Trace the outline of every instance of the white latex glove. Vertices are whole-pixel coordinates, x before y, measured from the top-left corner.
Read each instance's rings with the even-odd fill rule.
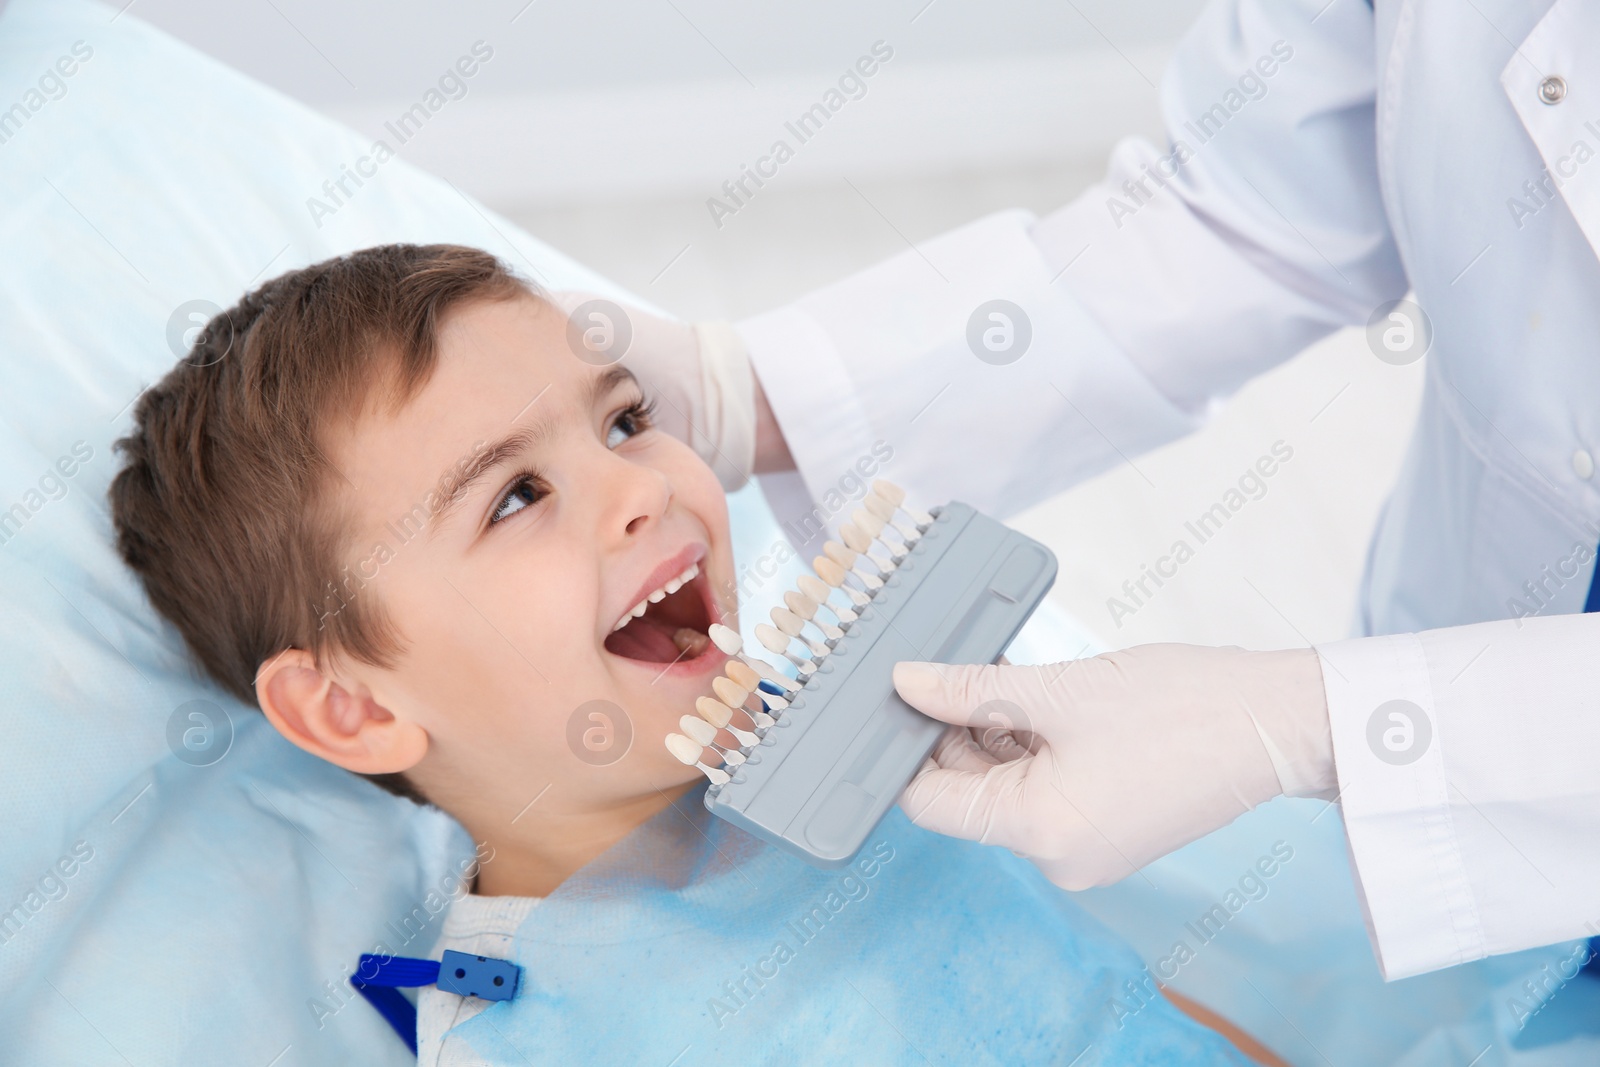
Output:
[[[1070,891],[1109,884],[1281,794],[1332,797],[1337,787],[1319,657],[1311,649],[1274,652],[1168,644],[1141,646],[1088,659],[1042,666],[898,664],[893,672],[896,689],[914,708],[953,725],[901,796],[900,806],[913,821],[926,829],[1010,848],[1033,861],[1052,882]]]
[[[576,355],[599,366],[618,363],[633,371],[647,395],[657,401],[656,424],[666,432],[689,444],[714,471],[727,491],[741,488],[752,475],[756,446],[756,415],[753,372],[741,338],[727,322],[680,323],[588,293],[560,292],[552,295],[553,302],[569,317],[568,340]]]

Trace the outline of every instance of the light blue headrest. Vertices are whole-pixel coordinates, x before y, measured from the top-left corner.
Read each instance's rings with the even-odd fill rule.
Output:
[[[307,202],[372,144],[125,15],[86,0],[18,0],[7,8],[0,40],[0,102],[24,101],[25,117],[0,126],[0,507],[0,826],[0,1027],[9,1060],[42,1063],[132,1062],[241,1063],[308,1063],[406,1063],[403,1047],[365,1003],[346,1004],[341,984],[359,954],[386,940],[397,951],[427,952],[438,932],[437,916],[472,845],[452,819],[411,805],[303,754],[191,669],[175,631],[158,618],[113,549],[105,493],[117,464],[110,443],[127,430],[133,399],[175,361],[168,334],[202,322],[173,313],[192,300],[227,306],[263,278],[345,251],[390,241],[451,241],[484,246],[548,285],[617,290],[396,157],[333,212],[314,219]],[[221,761],[202,767],[179,759],[196,707],[233,730]]]

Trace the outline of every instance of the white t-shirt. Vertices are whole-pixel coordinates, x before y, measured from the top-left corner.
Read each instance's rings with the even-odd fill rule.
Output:
[[[437,959],[445,949],[489,957],[511,958],[515,932],[541,898],[531,897],[466,895],[455,902],[446,915],[440,938],[430,957]],[[486,1061],[459,1047],[459,1042],[444,1043],[444,1036],[452,1028],[472,1018],[492,1002],[470,997],[464,997],[429,986],[419,991],[417,1032],[419,1065],[423,1067],[478,1067]]]

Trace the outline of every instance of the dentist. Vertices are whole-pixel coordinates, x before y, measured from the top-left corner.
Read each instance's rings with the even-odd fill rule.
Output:
[[[1107,884],[1281,794],[1339,799],[1380,968],[1389,979],[1600,932],[1600,626],[1594,560],[1600,525],[1600,0],[1481,5],[1444,0],[1216,0],[1180,44],[1160,89],[1168,140],[1119,143],[1104,181],[1043,219],[1016,210],[979,220],[737,327],[662,328],[632,364],[730,486],[757,472],[780,520],[801,518],[880,439],[894,446],[894,478],[924,501],[958,498],[999,517],[1015,513],[1131,456],[1191,432],[1217,400],[1341,326],[1365,327],[1378,357],[1397,364],[1428,356],[1422,410],[1402,472],[1374,535],[1362,591],[1363,638],[1284,652],[1156,644],[1046,667],[899,665],[894,682],[910,704],[955,726],[901,799],[919,825],[1019,850],[1066,889]],[[1022,708],[1029,730],[984,732],[984,704],[1000,699]]]

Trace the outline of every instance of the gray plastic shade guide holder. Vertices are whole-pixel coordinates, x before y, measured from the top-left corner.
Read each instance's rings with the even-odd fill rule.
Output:
[[[760,762],[741,765],[730,782],[709,788],[704,801],[710,812],[819,867],[835,868],[848,864],[935,746],[946,726],[916,711],[899,697],[892,684],[893,664],[907,659],[957,664],[991,664],[1002,654],[1052,585],[1059,568],[1048,548],[957,501],[944,507],[812,675],[759,746]]]

